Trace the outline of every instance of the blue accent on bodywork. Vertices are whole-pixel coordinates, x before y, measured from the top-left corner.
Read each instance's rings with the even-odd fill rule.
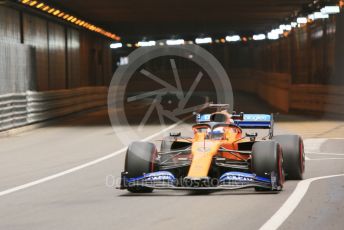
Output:
[[[128,177],[127,182],[130,183],[138,181],[150,182],[159,181],[166,181],[174,183],[176,179],[173,174],[167,171],[160,171],[156,172],[148,173],[142,176],[133,178],[129,178]]]
[[[197,114],[196,121],[198,123],[210,122],[211,114]]]
[[[265,114],[244,114],[243,120],[246,121],[250,121],[265,122],[263,121],[270,122],[271,120],[271,115]]]
[[[271,181],[270,179],[257,176],[255,174],[240,172],[228,172],[226,173],[225,173],[219,178],[220,182],[237,181],[243,182],[244,181],[256,181],[260,182],[271,183]]]
[[[240,126],[242,128],[271,128],[272,126],[272,116],[267,114],[244,114],[243,119],[244,120],[236,120],[234,121],[236,125]]]

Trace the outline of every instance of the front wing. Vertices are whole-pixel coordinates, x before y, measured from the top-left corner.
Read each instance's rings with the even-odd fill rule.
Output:
[[[157,171],[159,172],[147,173],[142,176],[133,178],[128,178],[126,172],[121,173],[121,185],[118,189],[126,189],[132,187],[147,187],[155,189],[172,190],[205,191],[203,190],[211,191],[232,190],[250,188],[260,188],[273,191],[279,191],[283,188],[277,185],[277,180],[276,173],[272,172],[270,173],[270,177],[268,178],[259,177],[254,174],[239,172],[228,172],[224,173],[221,177],[217,179],[205,178],[190,178],[186,177],[182,178],[175,178],[173,174],[167,171]]]

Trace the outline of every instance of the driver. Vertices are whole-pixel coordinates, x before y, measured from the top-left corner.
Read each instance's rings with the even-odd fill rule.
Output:
[[[213,139],[217,139],[218,140],[223,138],[224,132],[225,132],[224,127],[218,127],[214,129],[213,129],[212,133],[210,129],[208,129],[208,133],[211,134],[211,135]]]

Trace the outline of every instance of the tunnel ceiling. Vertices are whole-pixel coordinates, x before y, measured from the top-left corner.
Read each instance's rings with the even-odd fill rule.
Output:
[[[180,36],[184,38],[205,35],[226,35],[234,32],[243,34],[264,32],[277,24],[283,23],[286,18],[301,10],[303,6],[313,1],[311,0],[214,0],[210,1],[196,0],[176,0],[172,1],[154,0],[99,0],[95,1],[75,0],[47,0],[46,2],[54,6],[59,7],[95,23],[117,34],[126,40],[136,40],[144,38],[150,38],[155,39],[176,37]]]

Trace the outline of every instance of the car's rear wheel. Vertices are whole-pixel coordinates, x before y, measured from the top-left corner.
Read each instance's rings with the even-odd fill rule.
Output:
[[[154,159],[157,153],[155,145],[151,143],[147,142],[134,142],[129,145],[126,156],[125,163],[125,169],[128,178],[133,178],[142,176],[145,173],[149,173],[154,171],[155,164]],[[135,186],[130,188],[129,186],[128,191],[135,193],[146,193],[154,191],[152,188],[141,186]]]
[[[281,149],[279,145],[276,141],[264,141],[260,142],[253,143],[252,152],[252,171],[258,176],[266,178],[271,178],[271,173],[275,173],[277,178],[276,183],[277,183],[278,191],[282,189],[284,181],[283,160],[283,155]],[[257,187],[255,188],[257,191],[270,190],[264,188]]]
[[[303,179],[303,175],[305,168],[305,159],[304,146],[303,141],[301,137],[297,135],[277,135],[272,138],[272,139],[277,141],[280,145],[282,149],[284,158],[284,169],[286,174],[286,178],[292,180],[301,180]]]

